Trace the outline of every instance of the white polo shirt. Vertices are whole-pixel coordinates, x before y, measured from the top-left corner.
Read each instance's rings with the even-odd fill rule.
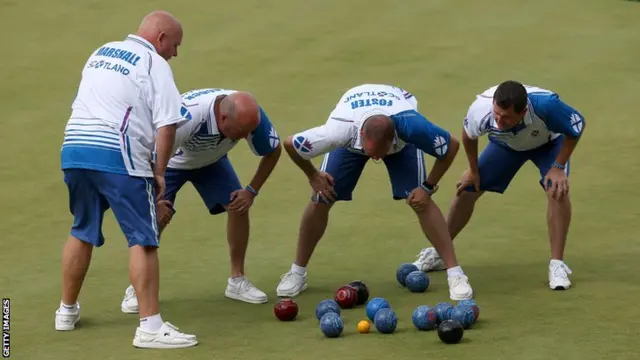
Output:
[[[72,105],[72,113],[66,126],[64,140],[61,153],[62,169],[81,168],[144,177],[153,177],[151,165],[158,128],[187,121],[181,114],[181,96],[175,84],[171,68],[166,60],[160,56],[149,42],[135,35],[129,35],[125,40],[106,43],[92,53],[85,65],[76,98]]]

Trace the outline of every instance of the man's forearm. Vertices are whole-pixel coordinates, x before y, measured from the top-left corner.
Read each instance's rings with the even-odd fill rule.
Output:
[[[479,169],[478,168],[478,139],[471,139],[467,134],[464,128],[462,134],[462,139],[463,145],[468,161],[469,165],[469,169],[471,172],[478,173]]]
[[[438,183],[450,167],[454,160],[459,149],[459,142],[455,138],[451,137],[448,150],[447,155],[443,158],[436,160],[433,167],[429,173],[427,179],[427,183],[431,185],[437,185]]]
[[[281,155],[281,148],[279,145],[273,152],[263,157],[262,158],[259,164],[255,174],[249,185],[258,192],[266,182],[270,175],[274,169]]]
[[[164,175],[167,165],[173,153],[173,148],[175,140],[177,124],[175,124],[164,126],[158,129],[158,134],[156,140],[156,159],[154,169],[154,175]]]
[[[292,138],[290,137],[285,140],[284,145],[286,151],[291,159],[307,176],[307,177],[311,177],[317,170],[311,161],[303,159],[297,152],[294,147],[292,142]]]
[[[567,163],[576,147],[579,140],[579,138],[569,137],[565,137],[563,144],[556,158],[555,162],[563,165]]]

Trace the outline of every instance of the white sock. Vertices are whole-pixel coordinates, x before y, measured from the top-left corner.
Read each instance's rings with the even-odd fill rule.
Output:
[[[448,277],[458,276],[460,275],[464,275],[464,273],[461,267],[460,266],[457,266],[447,269],[447,273]]]
[[[245,277],[242,275],[243,276],[231,277],[229,278],[229,282],[234,285],[236,285],[242,282],[242,279],[243,281]]]
[[[143,318],[140,319],[140,326],[143,330],[151,332],[157,332],[161,327],[163,323],[163,321],[159,313],[158,314]]]
[[[64,304],[61,300],[59,311],[63,314],[72,314],[77,312],[78,308],[78,304],[76,301],[76,303],[72,305],[68,305]]]
[[[549,265],[552,266],[557,265],[555,266],[560,266],[564,264],[564,261],[555,259],[551,259]]]
[[[291,267],[291,271],[296,274],[302,275],[306,275],[306,267],[303,267],[296,265],[294,262]]]

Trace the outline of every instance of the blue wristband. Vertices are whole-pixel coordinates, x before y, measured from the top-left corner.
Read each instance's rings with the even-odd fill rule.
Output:
[[[552,167],[559,168],[557,169],[565,170],[565,168],[566,166],[562,164],[556,163],[558,162],[553,162],[552,165]]]
[[[249,185],[248,184],[245,188],[245,190],[249,192],[255,196],[258,196],[258,191],[254,189],[254,188]]]

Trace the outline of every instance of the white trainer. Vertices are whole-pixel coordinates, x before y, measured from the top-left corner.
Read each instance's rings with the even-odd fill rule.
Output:
[[[458,301],[466,299],[473,299],[473,291],[469,283],[468,279],[466,275],[456,275],[454,276],[449,276],[448,279],[450,298],[455,301]]]
[[[549,274],[548,272],[549,280],[549,287],[553,290],[568,290],[571,286],[571,282],[569,276],[572,272],[567,265],[563,262],[549,263]]]
[[[185,348],[194,346],[198,344],[196,336],[179,332],[177,327],[168,322],[164,322],[160,329],[156,332],[149,332],[139,327],[137,329],[133,341],[133,346],[140,348],[164,349],[181,348]]]
[[[418,255],[418,259],[413,263],[419,269],[424,272],[441,271],[446,269],[443,261],[440,257],[435,248],[431,247],[423,249]]]
[[[72,313],[61,313],[60,309],[56,310],[55,317],[55,329],[58,331],[69,331],[74,330],[76,325],[80,319],[80,306],[79,302],[76,311]]]
[[[227,287],[225,291],[225,296],[229,298],[253,304],[260,304],[268,302],[268,298],[266,294],[252,284],[247,278],[243,276],[240,282],[234,283],[229,278]]]
[[[129,314],[135,314],[139,312],[139,308],[138,301],[135,291],[132,285],[129,285],[125,291],[125,295],[121,304],[121,312]]]
[[[276,290],[278,297],[294,297],[298,295],[308,287],[306,274],[302,275],[290,271],[281,276],[281,280]]]

